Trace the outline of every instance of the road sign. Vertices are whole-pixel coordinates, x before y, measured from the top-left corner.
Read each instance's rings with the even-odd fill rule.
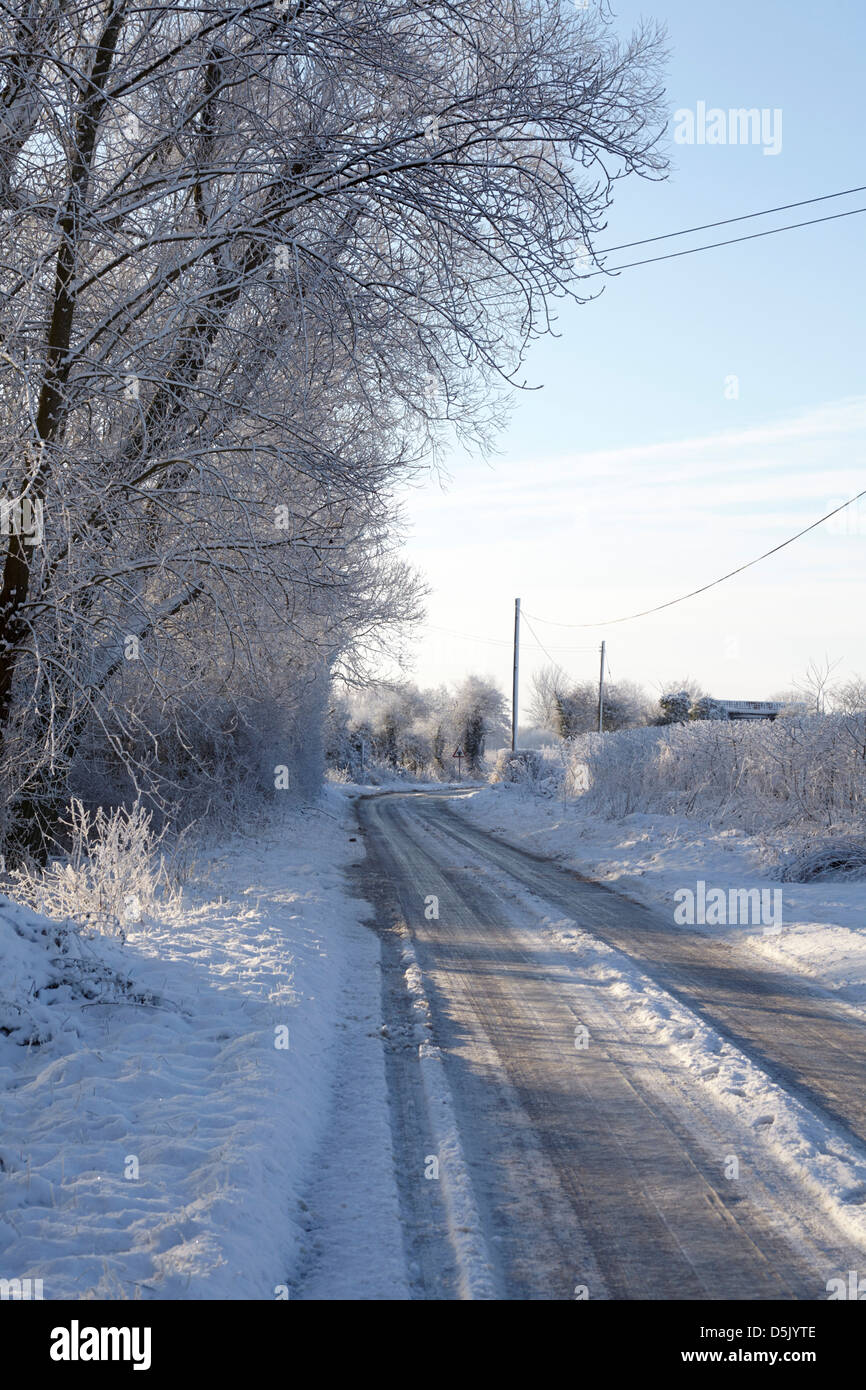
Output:
[[[454,750],[452,757],[460,759],[464,757],[465,755],[464,751],[460,745]]]

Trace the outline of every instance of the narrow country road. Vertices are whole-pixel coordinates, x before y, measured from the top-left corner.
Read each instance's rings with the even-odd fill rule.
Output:
[[[360,890],[374,905],[383,947],[385,1010],[391,1037],[389,1076],[402,1214],[418,1298],[457,1297],[454,1265],[442,1236],[442,1201],[435,1182],[424,1182],[423,1165],[432,1141],[418,1096],[416,1050],[407,1045],[407,1007],[399,963],[401,946],[410,936],[431,998],[431,1038],[441,1052],[497,1297],[514,1299],[824,1299],[828,1279],[863,1264],[863,1250],[835,1226],[749,1127],[714,1107],[698,1080],[659,1042],[631,1022],[625,1006],[580,967],[574,954],[539,928],[545,916],[565,916],[597,940],[617,949],[818,1114],[838,1134],[861,1148],[866,1135],[866,1024],[846,1004],[707,938],[670,928],[646,908],[477,829],[452,809],[448,793],[388,793],[362,799],[357,807],[367,850]],[[734,1154],[742,1168],[738,1182],[725,1177],[725,1163]],[[576,1048],[576,1029],[588,1028],[589,1046]],[[424,908],[436,899],[439,917]]]

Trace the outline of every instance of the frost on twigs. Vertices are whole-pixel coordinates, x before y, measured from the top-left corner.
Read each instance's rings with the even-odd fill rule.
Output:
[[[546,776],[545,763],[540,753],[536,750],[501,750],[489,778],[492,783],[506,782],[534,786]]]
[[[10,874],[14,896],[38,912],[55,919],[70,919],[91,931],[125,938],[126,930],[154,908],[160,891],[168,886],[164,856],[159,853],[160,837],[151,830],[151,814],[137,804],[130,810],[121,807],[107,813],[100,807],[92,814],[77,800],[73,800],[61,826],[69,838],[69,857],[52,861],[47,868],[21,867]]]
[[[751,831],[788,830],[804,837],[803,882],[818,875],[819,862],[811,866],[807,856],[813,840],[846,840],[842,855],[852,871],[863,863],[863,838],[860,830],[866,805],[863,750],[866,745],[866,717],[839,714],[805,715],[793,713],[774,720],[732,721],[708,720],[618,731],[614,735],[582,734],[570,741],[569,754],[573,774],[584,779],[584,809],[610,819],[634,813],[695,816]],[[832,847],[825,867],[832,867]],[[793,862],[788,877],[797,878]]]
[[[11,0],[5,8],[16,42],[6,55],[0,145],[0,453],[10,505],[31,498],[45,517],[12,515],[0,544],[0,773],[9,857],[41,854],[69,797],[113,807],[141,790],[168,820],[245,821],[276,791],[315,792],[322,779],[321,737],[332,674],[359,689],[376,669],[397,665],[409,627],[422,616],[423,582],[399,554],[399,490],[457,443],[486,449],[502,424],[529,345],[553,323],[552,302],[566,293],[585,299],[569,249],[578,233],[590,252],[602,233],[615,180],[664,171],[663,36],[648,24],[622,42],[600,6],[577,17],[570,7],[478,0],[443,8],[412,0],[329,7],[279,0],[254,5],[98,6],[87,0],[42,6]],[[457,774],[480,776],[490,701],[472,694],[455,716],[466,758]],[[53,895],[87,901],[87,921],[123,923],[122,898],[107,907],[80,865],[71,875],[50,871]],[[427,742],[439,778],[453,775],[437,724]],[[287,786],[273,786],[275,764],[290,769]]]
[[[857,880],[866,879],[866,839],[862,836],[835,836],[823,841],[808,841],[782,858],[780,866],[781,881],[805,883],[827,880]]]

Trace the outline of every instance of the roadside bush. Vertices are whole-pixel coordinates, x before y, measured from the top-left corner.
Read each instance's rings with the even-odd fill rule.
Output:
[[[554,795],[561,782],[561,771],[538,750],[518,750],[502,749],[497,756],[488,780],[493,784],[506,783],[526,787],[542,795]]]
[[[12,895],[40,914],[56,919],[71,921],[100,934],[124,937],[126,928],[154,910],[158,898],[169,886],[165,858],[160,852],[160,838],[151,830],[151,814],[137,804],[130,810],[119,808],[107,814],[101,807],[91,814],[77,799],[70,804],[67,819],[60,824],[69,836],[69,857],[50,861],[47,867],[21,867],[9,875]]]
[[[823,834],[861,830],[866,818],[866,765],[858,731],[844,715],[798,715],[774,721],[706,721],[576,737],[570,744],[570,780],[583,796],[586,809],[610,818],[637,812],[697,816],[718,824],[733,823],[747,828],[820,827]]]
[[[866,877],[866,839],[859,837],[834,837],[819,843],[811,841],[783,858],[780,865],[782,881],[804,883],[826,880],[859,880]]]

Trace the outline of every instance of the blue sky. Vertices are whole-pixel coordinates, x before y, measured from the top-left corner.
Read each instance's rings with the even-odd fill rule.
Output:
[[[453,455],[446,491],[433,481],[408,493],[409,554],[431,584],[427,626],[418,633],[414,676],[425,685],[479,670],[509,688],[513,598],[519,593],[529,614],[564,624],[604,621],[672,599],[759,554],[866,486],[866,340],[863,333],[865,214],[624,272],[591,305],[562,305],[557,337],[534,346],[526,377],[542,390],[520,395],[496,456],[488,462]],[[688,145],[669,142],[673,170],[664,183],[625,180],[619,187],[602,247],[866,184],[866,159],[862,152],[862,56],[866,42],[866,7],[859,2],[694,4],[694,0],[657,0],[657,4],[618,3],[616,27],[624,34],[643,14],[666,23],[671,51],[667,88],[670,111],[706,107],[781,109],[781,152],[767,156],[759,145]],[[840,659],[839,677],[866,672],[864,626],[865,505],[705,596],[637,622],[574,630],[533,622],[542,644],[577,679],[596,672],[596,644],[606,638],[613,677],[635,678],[652,690],[687,672],[718,696],[760,698],[789,685],[811,658]],[[863,194],[618,256],[628,260],[866,204]],[[525,629],[524,686],[547,657]],[[737,377],[738,398],[725,382]]]

